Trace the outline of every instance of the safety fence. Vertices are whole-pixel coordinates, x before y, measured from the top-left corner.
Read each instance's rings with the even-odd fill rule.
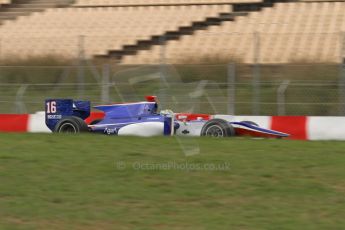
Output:
[[[177,112],[188,112],[218,114],[255,115],[303,115],[326,116],[341,116],[345,114],[345,69],[342,65],[328,64],[262,65],[227,64],[217,65],[208,64],[198,65],[143,65],[136,66],[128,65],[113,65],[105,63],[101,65],[90,64],[86,65],[54,66],[0,66],[0,113],[32,113],[43,110],[44,100],[48,98],[68,98],[90,100],[93,105],[108,103],[138,101],[143,100],[145,95],[157,95],[159,99],[160,109],[171,109]]]

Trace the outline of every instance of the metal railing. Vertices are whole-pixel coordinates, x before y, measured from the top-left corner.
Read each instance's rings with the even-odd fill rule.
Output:
[[[122,66],[105,64],[103,65],[68,66],[0,66],[0,113],[31,113],[43,110],[45,98],[71,98],[87,100],[91,100],[93,104],[143,100],[144,95],[157,95],[160,101],[161,109],[169,108],[179,112],[218,113],[245,115],[345,115],[345,84],[343,83],[344,69],[341,65],[322,65],[318,64],[298,65],[260,65],[259,68],[249,65],[226,64],[222,65],[164,65]],[[259,71],[260,79],[253,81],[253,71]]]

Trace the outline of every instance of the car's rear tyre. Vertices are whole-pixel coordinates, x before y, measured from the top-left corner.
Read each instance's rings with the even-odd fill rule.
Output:
[[[260,126],[256,123],[252,121],[240,121],[243,123],[249,124],[250,125],[259,127]]]
[[[205,123],[201,131],[201,136],[221,137],[227,137],[234,136],[235,134],[235,130],[232,125],[227,122],[227,121],[220,119],[212,119]]]
[[[60,120],[56,125],[54,129],[54,132],[59,133],[69,133],[74,134],[84,132],[88,132],[89,130],[87,125],[85,122],[85,121],[78,117],[72,116],[71,116]]]

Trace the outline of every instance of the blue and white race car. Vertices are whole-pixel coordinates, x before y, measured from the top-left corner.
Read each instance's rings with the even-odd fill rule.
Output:
[[[207,136],[218,137],[245,136],[275,138],[280,138],[290,136],[288,134],[277,131],[262,128],[253,122],[249,121],[231,122],[221,119],[215,118],[211,115],[203,114],[174,113],[169,110],[163,110],[158,113],[158,104],[155,96],[147,96],[145,101],[130,103],[122,103],[106,105],[99,105],[92,107],[104,112],[104,118],[92,121],[89,125],[84,120],[89,117],[91,108],[90,101],[81,101],[70,99],[47,99],[45,102],[45,118],[47,127],[52,131],[58,133],[77,133],[84,132],[99,133],[111,135],[125,135],[148,136],[166,135],[169,136],[175,135],[186,136]]]

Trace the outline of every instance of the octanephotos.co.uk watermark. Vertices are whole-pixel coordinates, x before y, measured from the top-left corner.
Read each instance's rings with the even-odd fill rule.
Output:
[[[229,162],[209,163],[199,163],[184,161],[186,162],[178,162],[174,161],[168,162],[158,162],[160,163],[152,162],[143,162],[139,161],[135,162],[115,161],[115,168],[118,170],[124,170],[128,169],[142,171],[166,171],[170,170],[179,171],[227,171],[231,170],[230,164]]]

